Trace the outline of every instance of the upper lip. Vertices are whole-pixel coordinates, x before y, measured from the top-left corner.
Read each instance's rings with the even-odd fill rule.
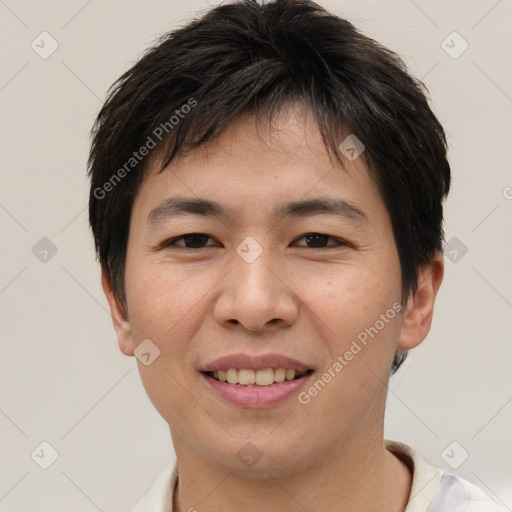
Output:
[[[222,370],[226,370],[230,368],[241,369],[246,369],[261,370],[269,368],[276,368],[293,369],[299,372],[305,372],[313,368],[295,359],[283,355],[272,353],[260,355],[254,355],[239,353],[223,356],[203,366],[200,371],[204,372]]]

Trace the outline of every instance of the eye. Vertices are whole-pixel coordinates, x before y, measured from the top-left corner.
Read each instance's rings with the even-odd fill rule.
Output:
[[[162,248],[175,246],[176,247],[182,247],[186,249],[199,249],[213,246],[211,245],[205,245],[208,239],[213,240],[209,235],[202,233],[189,233],[170,239],[162,244]],[[319,250],[337,248],[335,247],[349,246],[350,244],[340,239],[335,238],[331,236],[319,233],[309,233],[298,238],[295,241],[305,239],[307,245],[306,248]],[[329,239],[334,240],[336,244],[326,245]],[[177,242],[182,240],[185,244],[178,244]]]
[[[296,240],[300,240],[304,239],[306,242],[306,244],[311,244],[314,246],[308,248],[315,249],[327,249],[339,247],[344,246],[348,246],[349,244],[340,239],[335,238],[331,236],[319,233],[311,233],[304,235]],[[335,240],[335,245],[325,245],[329,239]]]
[[[177,246],[192,249],[199,249],[203,247],[207,239],[212,239],[208,235],[201,233],[192,233],[186,234],[173,238],[162,244],[162,247]],[[175,243],[181,240],[185,241],[185,245]]]

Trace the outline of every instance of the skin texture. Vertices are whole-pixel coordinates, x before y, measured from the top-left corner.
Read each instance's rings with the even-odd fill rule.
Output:
[[[221,137],[173,161],[165,171],[159,174],[156,157],[136,197],[132,212],[125,275],[127,312],[117,302],[105,274],[102,279],[122,353],[133,357],[136,345],[149,338],[162,352],[149,367],[137,361],[142,381],[153,404],[168,423],[178,461],[179,483],[173,510],[319,511],[402,511],[406,506],[412,478],[407,467],[383,447],[383,417],[390,368],[396,348],[411,349],[423,341],[430,328],[435,297],[444,275],[441,253],[421,271],[418,288],[403,311],[395,317],[305,406],[294,396],[275,406],[257,409],[236,407],[211,392],[198,368],[220,356],[242,352],[254,355],[277,353],[298,359],[316,370],[315,380],[348,350],[354,339],[401,299],[401,271],[389,215],[360,158],[341,168],[330,161],[314,121],[300,108],[282,110],[271,133],[257,131],[254,118],[248,114],[236,120]],[[366,213],[367,222],[327,215],[277,220],[270,215],[274,206],[288,201],[328,196],[352,202]],[[188,214],[169,218],[150,228],[146,222],[149,212],[170,196],[216,200],[233,211],[227,218],[211,218]],[[236,247],[249,235],[264,249],[261,255],[250,265],[236,253]],[[198,249],[188,249],[183,238],[173,247],[160,247],[166,240],[190,233],[206,233]],[[236,455],[250,441],[262,456],[250,469]],[[312,232],[331,236],[320,243],[330,248],[318,250],[303,237]],[[337,238],[349,243],[337,246]]]

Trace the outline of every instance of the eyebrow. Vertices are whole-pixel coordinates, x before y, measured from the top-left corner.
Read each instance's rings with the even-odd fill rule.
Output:
[[[339,216],[357,223],[369,223],[368,217],[362,209],[353,202],[325,197],[310,199],[290,202],[280,205],[272,212],[276,220],[281,220],[286,217],[292,217],[303,218],[316,215],[332,215]],[[226,218],[230,216],[234,216],[234,212],[215,201],[198,198],[172,197],[167,199],[150,211],[147,218],[147,223],[151,226],[155,226],[171,217],[190,214],[211,217]]]

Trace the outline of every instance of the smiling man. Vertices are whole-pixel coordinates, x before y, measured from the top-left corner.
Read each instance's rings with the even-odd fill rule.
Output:
[[[168,424],[178,463],[169,465],[134,511],[342,511],[417,512],[500,510],[483,492],[459,477],[428,465],[407,445],[382,439],[388,380],[410,350],[422,342],[430,330],[435,298],[443,277],[442,238],[442,202],[451,184],[444,131],[430,109],[420,84],[408,75],[399,57],[357,32],[352,25],[309,1],[279,0],[261,5],[252,0],[219,6],[184,28],[168,34],[116,83],[96,121],[90,158],[90,220],[102,269],[102,280],[122,353],[137,358],[142,381],[151,401]]]

